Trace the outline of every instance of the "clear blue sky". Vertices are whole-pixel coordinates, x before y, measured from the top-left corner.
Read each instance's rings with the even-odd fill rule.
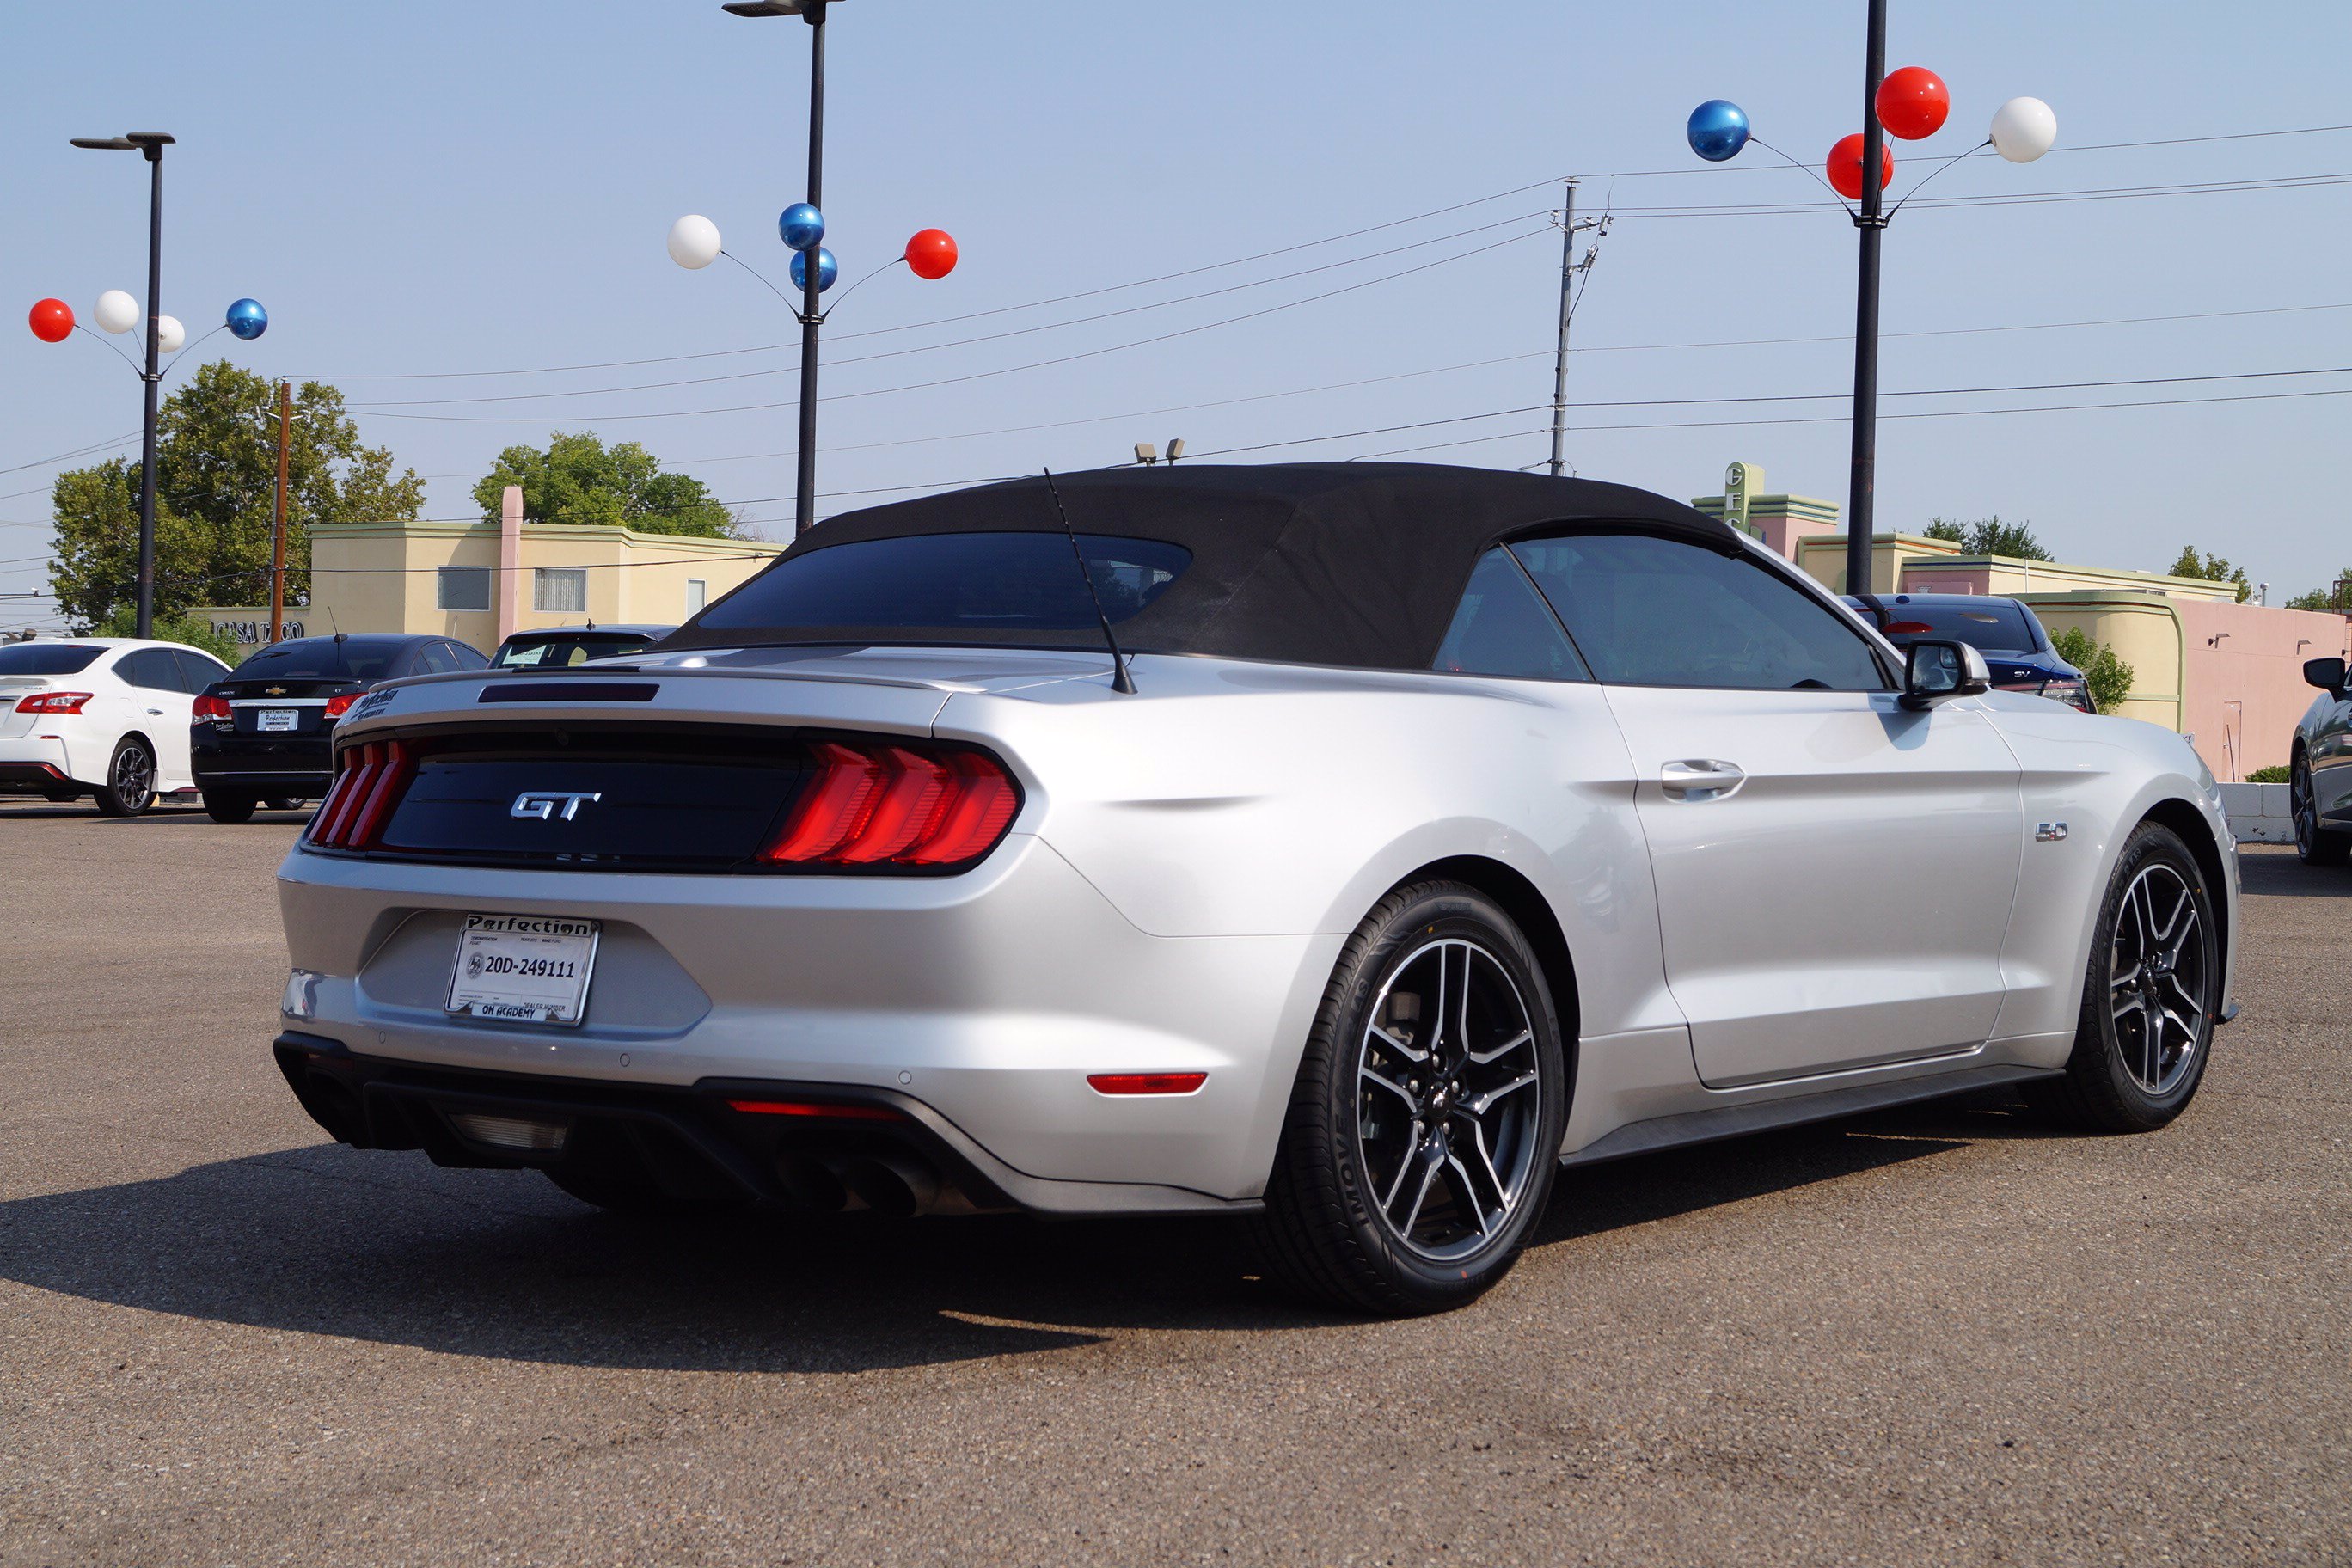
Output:
[[[1669,217],[1637,208],[1809,200],[1820,187],[1754,149],[1727,170],[1702,169],[1682,145],[1683,117],[1703,97],[1741,100],[1761,133],[1809,164],[1858,122],[1862,3],[1649,5],[1297,0],[1244,7],[839,0],[831,31],[830,240],[854,279],[929,224],[959,237],[964,264],[943,283],[878,278],[833,318],[820,489],[842,493],[1122,460],[1134,441],[1182,436],[1195,453],[1324,436],[1256,458],[1341,457],[1528,431],[1421,457],[1515,467],[1545,456],[1537,414],[1370,437],[1346,434],[1547,401],[1559,251],[1541,188],[1346,241],[1153,286],[950,325],[913,325],[1213,265],[1580,173],[1584,210],[1618,207],[1577,326],[1578,355],[1571,397],[1597,402],[1839,393],[1849,384],[1854,235],[1839,213]],[[412,0],[396,5],[121,3],[10,8],[0,61],[7,310],[55,293],[85,316],[102,288],[143,291],[144,172],[134,156],[69,150],[68,136],[170,130],[164,308],[201,331],[244,293],[273,312],[265,341],[211,342],[260,373],[339,379],[371,439],[431,477],[429,517],[469,515],[469,482],[501,446],[576,428],[643,441],[777,531],[789,530],[791,409],[621,418],[790,400],[790,350],[547,375],[362,381],[358,375],[508,370],[787,345],[795,333],[778,302],[728,264],[685,273],[661,248],[675,216],[708,214],[751,264],[782,279],[775,213],[803,193],[806,28],[724,16],[712,0]],[[2336,472],[2352,397],[1885,422],[1879,523],[1916,530],[1933,514],[2028,519],[2061,559],[2161,569],[2188,541],[2231,556],[2284,597],[2352,564]],[[2352,184],[2175,197],[1909,210],[1890,231],[1885,322],[1890,333],[2352,303]],[[1967,147],[2003,98],[2032,92],[2056,107],[2063,147],[2352,122],[2341,79],[2352,15],[2341,3],[2102,6],[1894,0],[1890,62],[1927,64],[1951,83],[1956,110],[1927,153]],[[1888,391],[2352,366],[2352,309],[1887,341]],[[1584,426],[1809,417],[1823,423],[1575,431],[1577,469],[1685,497],[1715,491],[1727,459],[1760,461],[1773,488],[1844,499],[1847,430],[1838,400],[1581,410]],[[2352,132],[1962,163],[1928,190],[1947,197],[2352,173]],[[0,337],[0,468],[134,430],[137,383],[94,341],[39,344],[13,316]],[[2341,376],[1886,401],[1885,413],[2352,388]],[[42,585],[49,467],[1,475],[0,589]],[[894,390],[1127,343],[1402,271],[1411,275],[1161,342],[945,385]],[[931,346],[1238,286],[1234,293],[958,347]],[[1181,412],[1138,413],[1422,371],[1410,378]],[[1709,348],[1633,346],[1787,337],[1832,341]],[[1898,143],[1897,194],[1928,160]],[[552,393],[541,401],[385,405]]]

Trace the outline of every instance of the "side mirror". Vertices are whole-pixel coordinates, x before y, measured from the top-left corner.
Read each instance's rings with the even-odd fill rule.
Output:
[[[1984,694],[1990,689],[1990,673],[1981,653],[1970,645],[1958,641],[1924,640],[1913,643],[1908,650],[1902,705],[1908,710],[1924,710],[1945,699]]]
[[[2341,697],[2347,683],[2347,661],[2341,658],[2329,657],[2306,660],[2303,666],[2303,675],[2308,684]]]

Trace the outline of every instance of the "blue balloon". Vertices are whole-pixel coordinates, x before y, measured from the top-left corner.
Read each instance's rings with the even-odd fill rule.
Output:
[[[822,293],[832,287],[837,278],[838,268],[835,258],[829,249],[819,247],[815,254],[818,258],[818,291]],[[792,258],[790,272],[792,282],[795,288],[805,289],[807,252],[796,252]]]
[[[807,202],[794,203],[783,210],[779,218],[779,233],[784,244],[795,252],[804,252],[815,247],[821,243],[825,232],[825,222],[819,210]]]
[[[1687,140],[1694,153],[1710,162],[1725,162],[1736,156],[1749,141],[1750,130],[1748,115],[1737,105],[1722,99],[1704,102],[1691,113],[1687,126]]]
[[[226,324],[235,336],[245,341],[257,340],[265,333],[268,324],[268,312],[258,301],[246,297],[235,302],[227,309]]]

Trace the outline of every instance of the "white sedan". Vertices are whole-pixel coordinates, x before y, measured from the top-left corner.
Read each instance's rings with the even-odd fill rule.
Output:
[[[572,1195],[615,1208],[744,1200],[827,1208],[1248,1215],[1278,1273],[1304,1292],[1358,1310],[1421,1312],[1464,1301],[1501,1276],[1538,1221],[1558,1168],[1964,1091],[2011,1088],[2077,1127],[2152,1131],[2189,1104],[2226,1007],[2238,889],[2216,785],[2178,734],[1992,689],[1981,654],[1950,640],[1895,649],[1790,564],[1683,504],[1616,485],[1423,466],[1343,464],[1110,472],[1003,484],[836,516],[653,650],[574,668],[448,674],[377,687],[338,726],[339,780],[278,875],[292,964],[275,1052],[293,1090],[330,1133],[360,1148],[423,1150],[440,1164],[538,1167]]]
[[[0,645],[0,794],[35,794],[58,803],[89,796],[106,816],[135,816],[147,810],[160,795],[193,790],[189,729],[194,697],[228,673],[228,667],[210,655],[181,644],[140,639],[84,637]]]

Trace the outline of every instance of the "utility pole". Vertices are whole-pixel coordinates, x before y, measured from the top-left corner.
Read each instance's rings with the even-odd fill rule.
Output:
[[[1575,237],[1580,229],[1604,234],[1609,221],[1607,216],[1578,225],[1574,216],[1574,198],[1579,181],[1572,177],[1565,180],[1560,225],[1563,234],[1563,245],[1549,473],[1559,478],[1565,466],[1564,450],[1570,335],[1575,300],[1576,275],[1589,271],[1597,257],[1597,248],[1589,250],[1580,263],[1575,258]]]
[[[291,415],[290,382],[282,379],[279,384],[278,463],[272,542],[271,599],[269,638],[272,645],[282,638],[285,590],[285,560]]]
[[[1869,0],[1864,104],[1864,153],[1860,207],[1853,220],[1860,233],[1851,463],[1844,593],[1860,595],[1873,592],[1872,569],[1874,524],[1875,425],[1878,373],[1881,247],[1886,219],[1882,211],[1885,149],[1877,100],[1885,66],[1886,0]]]

